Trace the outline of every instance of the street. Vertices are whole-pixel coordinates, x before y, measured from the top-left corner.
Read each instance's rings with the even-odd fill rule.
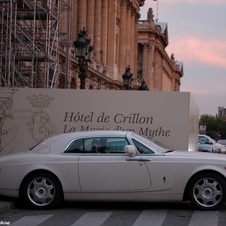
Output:
[[[19,206],[18,208],[10,212],[0,215],[0,225],[21,226],[78,226],[157,226],[199,226],[203,225],[208,226],[226,226],[226,206],[218,211],[194,211],[189,203],[117,203],[82,202],[64,202],[62,206],[52,210],[39,211],[35,210],[28,210]]]

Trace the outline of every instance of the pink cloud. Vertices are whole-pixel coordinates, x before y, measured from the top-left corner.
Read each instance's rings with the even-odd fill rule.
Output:
[[[176,37],[172,43],[171,42],[167,48],[167,51],[169,54],[174,53],[175,57],[178,61],[189,62],[195,62],[203,64],[207,64],[223,68],[226,68],[226,41],[224,40],[217,40],[219,39],[211,40],[206,40],[200,39],[193,37],[184,38],[182,37]]]

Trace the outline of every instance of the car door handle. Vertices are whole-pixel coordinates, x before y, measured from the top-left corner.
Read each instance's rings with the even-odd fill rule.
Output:
[[[126,161],[143,161],[141,162],[146,161],[151,161],[151,159],[142,159],[138,158],[140,159],[136,158],[128,158],[130,159],[126,159]]]

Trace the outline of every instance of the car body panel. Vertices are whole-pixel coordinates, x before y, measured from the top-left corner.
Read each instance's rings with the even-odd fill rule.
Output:
[[[128,156],[126,155],[110,156],[112,155],[101,156],[101,155],[93,157],[91,156],[82,155],[79,160],[79,175],[81,187],[81,191],[104,192],[109,192],[117,191],[115,192],[124,191],[139,191],[146,190],[150,189],[151,184],[150,177],[147,167],[143,162],[137,161],[128,161]],[[141,159],[140,157],[137,158]]]
[[[49,172],[54,175],[60,182],[65,200],[101,200],[124,201],[128,200],[133,201],[182,201],[187,182],[196,174],[205,171],[212,171],[222,176],[226,181],[226,155],[212,154],[199,152],[177,151],[159,148],[151,141],[141,138],[139,140],[140,144],[144,145],[152,150],[151,154],[142,154],[138,152],[138,147],[134,146],[134,140],[138,140],[139,137],[130,132],[118,131],[99,131],[95,132],[90,132],[63,134],[50,138],[33,148],[22,153],[4,156],[0,157],[0,195],[17,197],[23,179],[29,174],[35,171],[42,171]],[[115,137],[111,143],[111,150],[114,143],[117,143],[117,138],[124,138],[136,149],[136,155],[133,156],[123,152],[119,153],[70,153],[64,152],[70,144],[77,139],[83,139],[94,136],[97,137]]]

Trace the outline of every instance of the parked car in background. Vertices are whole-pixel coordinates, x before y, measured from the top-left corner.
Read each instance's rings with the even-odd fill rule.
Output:
[[[221,153],[221,149],[220,148],[215,146],[215,145],[206,144],[204,143],[198,142],[198,151],[202,152],[215,153]]]
[[[215,141],[215,140],[208,136],[207,135],[199,134],[198,139],[198,151],[214,153],[221,153],[226,154],[226,147],[223,145]]]
[[[223,145],[226,147],[226,139],[221,139],[216,142]]]
[[[63,200],[80,201],[136,201],[141,202],[190,201],[194,207],[203,210],[213,210],[218,209],[224,205],[226,201],[226,155],[212,154],[186,150],[182,151],[167,149],[158,145],[151,141],[132,132],[120,131],[85,131],[87,132],[64,133],[49,138],[27,151],[20,153],[2,156],[0,159],[0,195],[15,197],[19,197],[23,203],[34,209],[44,209],[53,208]]]

